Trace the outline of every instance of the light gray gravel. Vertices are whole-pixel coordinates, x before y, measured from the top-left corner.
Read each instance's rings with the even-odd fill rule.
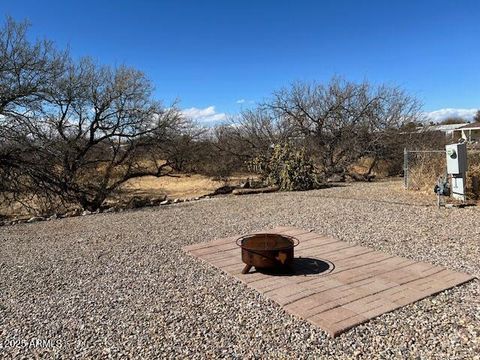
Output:
[[[412,259],[425,261],[480,276],[480,212],[478,208],[452,209],[436,209],[433,198],[414,196],[401,190],[399,182],[353,184],[317,191],[218,198],[120,213],[102,214],[0,228],[0,347],[0,358],[29,358],[39,355],[69,359],[99,357],[172,358],[243,358],[408,359],[480,359],[480,281],[474,281],[382,316],[332,339],[321,330],[282,311],[280,307],[228,276],[182,252],[183,245],[279,225],[286,225],[310,229],[348,241]]]

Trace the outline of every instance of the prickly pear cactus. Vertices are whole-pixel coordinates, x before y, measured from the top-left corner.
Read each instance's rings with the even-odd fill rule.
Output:
[[[269,158],[265,157],[257,157],[252,162],[252,167],[256,169],[263,177],[268,184],[279,186],[280,190],[287,191],[296,191],[314,189],[318,184],[317,176],[312,162],[305,153],[304,149],[296,149],[289,143],[275,145]]]

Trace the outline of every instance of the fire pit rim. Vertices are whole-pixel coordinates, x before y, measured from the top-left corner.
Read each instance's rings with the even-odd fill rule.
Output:
[[[300,240],[292,236],[282,234],[274,233],[253,233],[255,234],[250,234],[244,235],[236,239],[236,245],[243,249],[247,250],[248,251],[252,251],[253,249],[246,247],[243,243],[243,241],[249,238],[256,236],[260,236],[264,235],[269,236],[277,236],[282,237],[290,241],[290,244],[285,246],[272,248],[263,250],[278,251],[285,250],[296,247],[300,244]]]

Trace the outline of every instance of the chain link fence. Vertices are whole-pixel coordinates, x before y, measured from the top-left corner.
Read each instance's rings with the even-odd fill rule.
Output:
[[[404,187],[408,190],[417,190],[429,192],[433,192],[434,187],[439,177],[446,177],[446,154],[445,150],[411,150],[404,148]],[[479,188],[480,170],[480,151],[477,149],[468,149],[467,156],[468,156],[467,185],[467,197],[470,199],[478,199],[480,194]]]

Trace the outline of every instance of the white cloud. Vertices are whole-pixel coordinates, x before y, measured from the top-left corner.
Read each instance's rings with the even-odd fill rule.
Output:
[[[209,106],[205,108],[198,108],[194,107],[182,110],[182,114],[187,117],[192,119],[192,120],[204,123],[210,123],[222,121],[226,119],[226,113],[217,113],[214,106]]]
[[[426,113],[427,119],[431,121],[438,122],[442,121],[448,118],[455,117],[459,117],[463,119],[468,121],[472,121],[478,109],[468,109],[448,108],[444,108],[446,109],[441,109],[434,111]]]
[[[242,98],[242,99],[237,100],[236,103],[239,104],[253,104],[256,102],[252,100],[247,100]]]

